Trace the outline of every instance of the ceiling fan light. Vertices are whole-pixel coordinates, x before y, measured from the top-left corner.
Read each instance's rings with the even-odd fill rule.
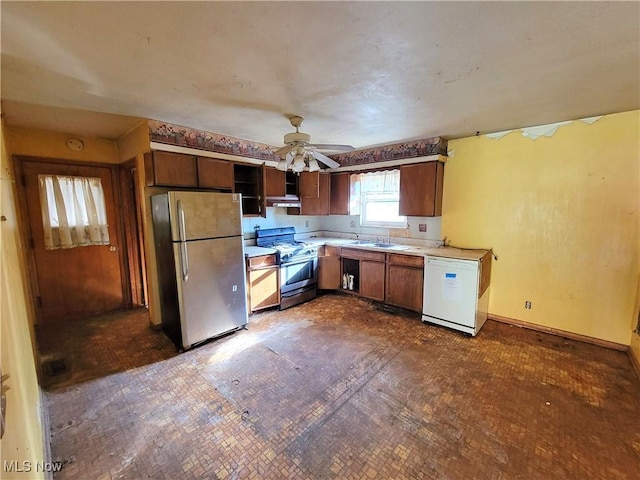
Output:
[[[309,171],[312,172],[320,170],[320,167],[317,160],[315,158],[311,157],[309,160]]]
[[[301,163],[294,163],[292,166],[292,171],[296,173],[298,173],[303,172],[306,166],[307,165],[303,162]]]
[[[295,157],[293,162],[293,166],[296,167],[300,168],[300,166],[304,167],[305,166],[304,155],[300,153],[298,153]]]
[[[283,171],[286,171],[287,169],[287,163],[286,159],[282,158],[282,160],[281,158],[276,166],[276,169]]]

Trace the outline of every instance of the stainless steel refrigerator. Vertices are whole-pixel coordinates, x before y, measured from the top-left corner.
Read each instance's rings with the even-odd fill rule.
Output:
[[[152,196],[152,212],[163,329],[180,349],[188,349],[199,343],[238,329],[247,324],[246,280],[242,223],[241,196],[237,194],[209,192],[173,191],[165,194]]]

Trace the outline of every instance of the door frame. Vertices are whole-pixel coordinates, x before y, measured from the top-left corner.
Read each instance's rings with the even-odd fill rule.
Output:
[[[118,165],[114,165],[96,162],[77,161],[66,159],[17,155],[12,155],[15,176],[16,190],[18,199],[17,206],[19,214],[19,228],[25,252],[27,268],[27,273],[35,315],[35,324],[43,323],[42,310],[39,300],[40,296],[37,269],[35,257],[33,236],[29,219],[23,166],[23,162],[43,163],[106,168],[110,171],[113,188],[113,197],[115,202],[120,202],[121,196],[117,171]],[[131,291],[129,283],[128,264],[128,249],[124,248],[126,244],[122,226],[123,220],[121,210],[116,206],[115,210],[116,233],[121,250],[125,255],[119,255],[119,262],[123,303],[125,307],[131,307]]]
[[[144,244],[144,232],[142,226],[142,210],[139,203],[140,195],[140,187],[137,181],[137,160],[133,158],[128,161],[118,165],[116,171],[118,179],[117,183],[118,199],[122,207],[121,212],[122,230],[124,237],[123,249],[126,248],[126,259],[127,275],[129,282],[129,298],[127,304],[129,308],[148,306],[148,291],[146,273],[146,258]]]

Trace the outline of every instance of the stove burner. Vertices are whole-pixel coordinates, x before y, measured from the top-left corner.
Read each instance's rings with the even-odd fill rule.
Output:
[[[256,231],[256,242],[258,246],[277,249],[279,255],[280,263],[290,263],[305,258],[312,258],[317,257],[318,249],[316,245],[306,243],[302,241],[295,241],[295,230],[292,226],[282,228],[259,230]]]

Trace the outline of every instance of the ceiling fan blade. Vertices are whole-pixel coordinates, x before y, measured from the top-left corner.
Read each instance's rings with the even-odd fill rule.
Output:
[[[330,144],[313,144],[312,146],[318,150],[331,151],[354,151],[355,149],[354,147],[350,145]]]
[[[284,145],[286,146],[280,148],[274,152],[275,155],[280,157],[281,156],[286,154],[291,151],[294,147],[294,145]]]
[[[340,166],[340,164],[332,159],[317,151],[311,151],[311,154],[319,161],[323,163],[328,167],[331,168],[336,168]]]

